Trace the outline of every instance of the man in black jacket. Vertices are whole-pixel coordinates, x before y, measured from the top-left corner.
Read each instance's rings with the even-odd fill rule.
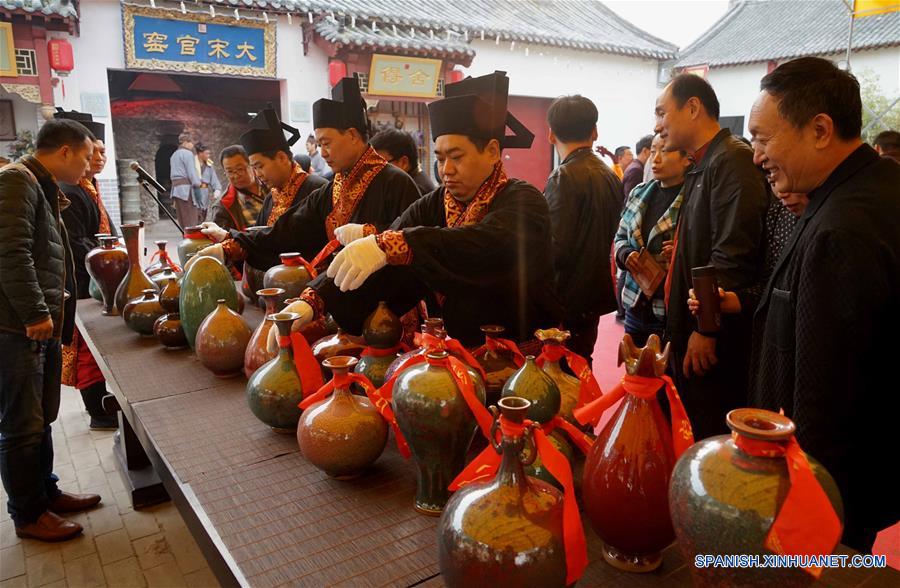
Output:
[[[684,194],[675,240],[673,258],[666,281],[667,313],[666,334],[672,345],[670,368],[698,440],[728,432],[724,417],[730,410],[746,404],[747,365],[750,335],[749,311],[741,315],[724,315],[718,331],[701,333],[686,304],[692,284],[691,269],[698,267],[714,265],[719,286],[726,290],[739,291],[757,284],[763,266],[764,224],[769,198],[764,176],[754,164],[752,149],[718,124],[719,104],[711,85],[697,75],[681,74],[666,86],[656,105],[656,131],[664,141],[664,148],[684,150],[693,156],[695,166],[685,177]]]
[[[900,212],[900,166],[861,142],[861,103],[857,79],[821,58],[801,58],[782,65],[764,78],[749,120],[756,161],[765,169],[776,192],[808,193],[809,203],[780,256],[755,315],[750,394],[750,404],[776,411],[781,409],[797,424],[796,437],[801,447],[824,465],[837,482],[844,503],[844,543],[861,551],[870,551],[877,532],[900,521],[900,491],[896,482],[896,419],[900,409],[900,397],[892,377],[900,320],[895,306],[900,298],[900,233],[896,225]]]
[[[597,138],[596,126],[598,115],[596,107],[589,99],[576,95],[557,98],[550,106],[547,117],[550,128],[549,140],[554,146],[562,163],[549,176],[544,192],[549,207],[553,236],[553,254],[557,289],[564,310],[563,327],[571,332],[570,349],[591,362],[600,316],[616,309],[615,291],[609,261],[613,238],[618,225],[622,207],[622,184],[612,170],[593,154],[592,147]]]
[[[93,148],[92,136],[84,126],[72,120],[53,120],[45,123],[37,135],[35,156],[27,156],[0,171],[0,358],[0,474],[8,499],[8,508],[18,536],[56,542],[73,537],[83,530],[79,524],[60,518],[58,514],[88,508],[101,501],[98,495],[74,495],[59,491],[54,473],[51,424],[57,417],[60,402],[61,340],[69,342],[74,326],[74,296],[65,304],[66,289],[74,293],[74,268],[65,227],[60,218],[60,208],[68,204],[55,181],[75,183],[87,172]]]

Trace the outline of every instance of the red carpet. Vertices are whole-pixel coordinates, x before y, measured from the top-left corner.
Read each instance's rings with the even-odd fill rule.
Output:
[[[601,318],[598,331],[598,338],[593,357],[593,370],[602,391],[610,390],[617,384],[624,372],[624,367],[617,367],[618,347],[624,333],[623,326],[615,322],[613,312]],[[878,555],[885,555],[888,563],[892,568],[900,569],[900,523],[880,532],[872,551]],[[601,420],[602,427],[615,412],[615,408],[606,412]]]

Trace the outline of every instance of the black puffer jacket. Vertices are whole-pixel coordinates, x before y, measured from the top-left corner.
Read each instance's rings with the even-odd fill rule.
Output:
[[[50,173],[33,157],[27,155],[17,162],[27,168],[13,164],[0,170],[0,329],[24,334],[25,326],[39,322],[50,316],[54,322],[54,336],[69,341],[74,323],[74,312],[64,310],[64,293],[67,281],[74,286],[74,268],[65,228],[60,218],[60,192]],[[74,295],[69,306],[74,309]]]

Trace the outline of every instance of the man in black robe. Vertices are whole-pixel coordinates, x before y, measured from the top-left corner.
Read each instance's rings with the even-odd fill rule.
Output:
[[[59,107],[54,118],[77,120],[93,134],[93,149],[90,168],[77,184],[59,182],[60,188],[69,201],[68,206],[61,209],[61,217],[65,225],[74,262],[75,295],[78,300],[90,298],[89,286],[91,278],[86,269],[85,258],[90,251],[99,245],[98,234],[118,234],[103,204],[95,176],[101,172],[106,163],[105,146],[105,125],[94,121],[90,114],[64,111]],[[90,416],[90,428],[94,430],[113,430],[118,428],[118,416],[108,414],[103,407],[102,400],[107,394],[106,381],[90,350],[76,328],[70,344],[62,345],[63,365],[61,380],[63,384],[79,389],[85,408]]]
[[[278,264],[280,253],[298,251],[310,262],[335,236],[335,229],[350,222],[364,226],[366,232],[373,234],[387,228],[419,195],[416,185],[409,176],[399,169],[390,165],[369,146],[366,107],[355,78],[344,78],[332,91],[332,99],[321,99],[313,104],[313,121],[316,135],[323,156],[336,173],[333,179],[284,214],[266,230],[250,233],[233,233],[222,243],[205,248],[201,254],[214,256],[223,261],[247,260],[254,268],[265,269]]]
[[[900,400],[892,374],[900,319],[895,307],[900,299],[900,232],[895,225],[900,214],[900,167],[861,142],[862,109],[857,79],[822,58],[802,58],[783,64],[765,77],[748,121],[757,163],[765,169],[776,192],[808,194],[809,203],[780,256],[754,316],[754,331],[750,383],[750,405],[783,412],[795,422],[797,439],[803,450],[822,463],[838,484],[845,508],[843,543],[863,552],[870,552],[877,533],[900,520],[900,493],[896,479],[897,449],[896,416],[900,411]]]
[[[506,178],[501,159],[502,148],[528,148],[534,136],[507,112],[508,79],[502,71],[447,86],[447,98],[429,105],[431,128],[443,186],[417,200],[387,231],[354,239],[335,257],[326,274],[320,275],[289,309],[302,315],[301,321],[310,320],[327,309],[344,329],[358,334],[366,317],[381,300],[386,300],[394,311],[402,315],[431,292],[441,304],[431,314],[442,314],[448,333],[468,347],[482,343],[481,325],[496,324],[507,328],[507,336],[519,341],[531,340],[535,329],[559,324],[559,306],[554,294],[551,228],[547,204],[539,190],[520,180]],[[505,136],[507,124],[516,134]]]

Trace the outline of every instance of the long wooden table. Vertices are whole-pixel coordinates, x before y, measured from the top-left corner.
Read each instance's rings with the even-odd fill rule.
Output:
[[[440,586],[436,539],[437,519],[419,514],[413,508],[415,477],[412,464],[400,456],[392,442],[370,472],[352,481],[334,481],[303,459],[294,436],[277,434],[253,416],[245,401],[245,378],[219,379],[204,368],[190,350],[168,351],[153,338],[142,338],[126,327],[121,317],[102,317],[100,305],[90,299],[78,302],[77,324],[101,368],[134,435],[122,435],[125,442],[136,440],[147,457],[185,520],[220,582],[226,586]],[[621,573],[602,561],[599,540],[586,524],[591,563],[579,586],[689,587],[691,573],[674,544],[664,552],[663,564],[656,572],[644,575]],[[900,573],[892,570],[844,569],[827,571],[820,582],[822,586],[900,587]],[[261,311],[248,305],[244,318],[253,329],[263,319]],[[840,553],[854,553],[842,546]]]

